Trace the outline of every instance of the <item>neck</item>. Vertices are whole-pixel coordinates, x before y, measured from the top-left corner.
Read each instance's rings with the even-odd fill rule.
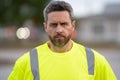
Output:
[[[48,44],[49,48],[53,51],[56,52],[60,52],[60,53],[69,51],[72,47],[73,45],[72,40],[69,40],[67,44],[62,47],[60,47],[54,46],[50,41]]]

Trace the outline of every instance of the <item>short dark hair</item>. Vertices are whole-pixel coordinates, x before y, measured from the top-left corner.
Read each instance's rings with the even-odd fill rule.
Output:
[[[48,15],[50,12],[57,11],[68,11],[70,16],[71,20],[73,19],[73,10],[72,6],[68,3],[64,1],[51,1],[45,8],[43,13],[44,15],[44,20],[47,21],[48,19]]]

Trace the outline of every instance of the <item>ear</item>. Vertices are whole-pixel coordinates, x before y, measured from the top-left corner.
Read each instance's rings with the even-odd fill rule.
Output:
[[[73,31],[74,31],[76,23],[76,21],[74,19],[72,22]]]
[[[47,30],[47,23],[45,22],[43,23],[45,31]]]

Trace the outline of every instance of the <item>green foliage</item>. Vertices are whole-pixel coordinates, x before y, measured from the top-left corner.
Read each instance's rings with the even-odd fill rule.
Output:
[[[11,24],[18,25],[22,25],[24,22],[25,21],[29,19],[32,19],[33,20],[35,24],[39,25],[39,24],[43,23],[43,10],[46,5],[50,0],[0,0],[0,25],[13,25]]]

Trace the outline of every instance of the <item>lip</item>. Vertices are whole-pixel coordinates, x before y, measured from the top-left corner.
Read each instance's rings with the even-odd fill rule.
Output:
[[[58,36],[54,38],[58,39],[62,39],[64,37],[60,36]]]
[[[63,39],[65,37],[58,35],[60,36],[55,36],[55,39]]]

